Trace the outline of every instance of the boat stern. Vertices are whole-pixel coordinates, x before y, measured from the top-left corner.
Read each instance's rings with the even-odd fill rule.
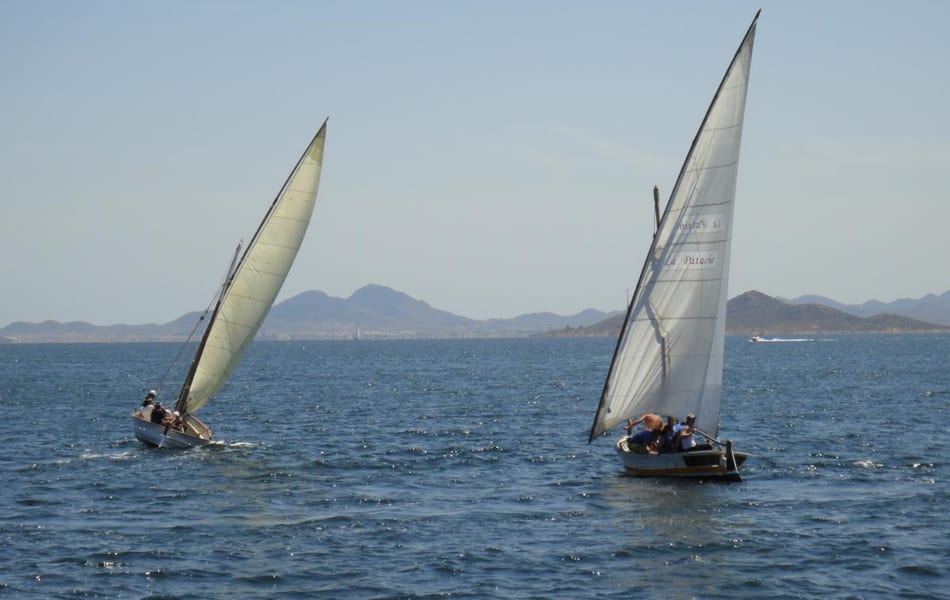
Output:
[[[136,439],[150,446],[165,448],[183,449],[207,445],[212,436],[212,431],[206,424],[192,415],[183,415],[181,431],[168,426],[150,422],[144,410],[138,410],[132,413],[133,431]]]

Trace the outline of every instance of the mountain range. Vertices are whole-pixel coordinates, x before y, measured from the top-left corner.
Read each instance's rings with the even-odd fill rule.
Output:
[[[861,317],[821,303],[794,303],[775,298],[757,291],[748,291],[728,301],[726,329],[728,334],[749,336],[760,335],[874,333],[950,333],[950,326],[917,320],[906,316],[890,313],[881,313],[866,317]],[[577,328],[568,327],[561,330],[548,332],[543,335],[576,337],[591,336],[616,336],[623,325],[624,315],[620,314],[609,318],[592,326]],[[936,315],[944,318],[950,317],[950,302],[943,313]],[[943,295],[950,300],[950,292]]]
[[[790,334],[887,333],[911,333],[950,332],[950,326],[932,322],[927,322],[894,312],[871,313],[866,316],[860,316],[820,302],[787,302],[753,290],[730,300],[727,309],[727,330],[734,335]]]
[[[318,291],[304,292],[274,306],[258,334],[258,340],[498,337],[521,337],[535,335],[568,336],[616,336],[625,317],[621,311],[610,313],[589,309],[570,316],[562,316],[551,313],[531,313],[508,319],[476,320],[434,308],[425,302],[384,286],[368,284],[344,300]],[[902,300],[888,304],[872,302],[854,306],[843,305],[819,296],[803,296],[788,302],[753,290],[729,300],[726,332],[737,335],[759,335],[893,332],[950,332],[950,291],[938,296],[932,294],[918,300]],[[200,313],[194,312],[165,324],[98,326],[83,322],[12,323],[0,330],[0,342],[91,342],[180,341],[186,339],[199,321]]]
[[[371,284],[359,289],[346,299],[333,297],[319,291],[305,292],[274,305],[258,333],[257,339],[272,340],[306,339],[401,338],[519,337],[547,330],[591,325],[608,317],[609,313],[591,309],[569,316],[562,316],[551,313],[533,313],[507,319],[476,320],[434,308],[425,302],[387,287]],[[85,322],[62,323],[54,321],[39,323],[16,322],[0,329],[0,342],[93,342],[178,341],[186,339],[201,315],[195,311],[166,324],[96,326]]]
[[[950,290],[940,294],[929,294],[918,299],[901,299],[886,303],[874,299],[861,304],[853,304],[847,305],[822,296],[812,295],[800,296],[785,302],[796,305],[809,304],[816,304],[830,307],[852,315],[864,318],[884,314],[894,314],[926,322],[950,326]]]

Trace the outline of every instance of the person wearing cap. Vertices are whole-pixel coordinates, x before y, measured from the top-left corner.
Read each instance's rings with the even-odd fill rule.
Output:
[[[696,418],[694,414],[689,414],[679,433],[678,447],[679,451],[687,452],[695,448],[697,444],[694,438],[695,426],[695,422]]]
[[[150,390],[146,395],[144,401],[143,399],[142,408],[144,408],[152,404],[158,393],[154,390]]]
[[[182,422],[181,417],[179,411],[176,410],[169,414],[165,417],[162,423],[164,425],[167,427],[171,427],[175,429],[181,430],[182,426]]]

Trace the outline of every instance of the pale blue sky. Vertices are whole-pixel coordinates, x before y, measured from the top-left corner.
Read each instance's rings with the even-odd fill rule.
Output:
[[[757,8],[763,8],[755,45],[739,181],[730,296],[752,289],[787,297],[816,292],[844,302],[912,297],[950,289],[950,115],[950,1],[798,1],[794,2],[472,1],[39,1],[0,0],[0,282],[0,327],[13,321],[82,320],[97,324],[166,322],[208,303],[239,239],[249,237],[299,154],[325,117],[330,116],[323,178],[313,225],[279,299],[313,289],[344,297],[367,283],[385,284],[451,312],[477,318],[511,317],[528,311],[620,310],[639,272],[652,230],[652,185],[659,184],[665,199],[711,96]]]

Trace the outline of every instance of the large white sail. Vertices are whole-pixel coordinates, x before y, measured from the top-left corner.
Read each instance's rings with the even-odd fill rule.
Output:
[[[314,207],[321,174],[326,128],[324,123],[290,175],[247,248],[220,300],[192,367],[192,377],[185,383],[178,407],[183,412],[194,412],[208,401],[224,383],[238,363],[246,348],[254,337],[272,305],[291,267],[306,232]]]
[[[647,412],[684,418],[689,413],[697,415],[696,427],[713,435],[718,436],[731,235],[740,145],[755,26],[754,20],[729,66],[690,149],[662,217],[628,310],[590,435],[590,440],[629,418]]]

